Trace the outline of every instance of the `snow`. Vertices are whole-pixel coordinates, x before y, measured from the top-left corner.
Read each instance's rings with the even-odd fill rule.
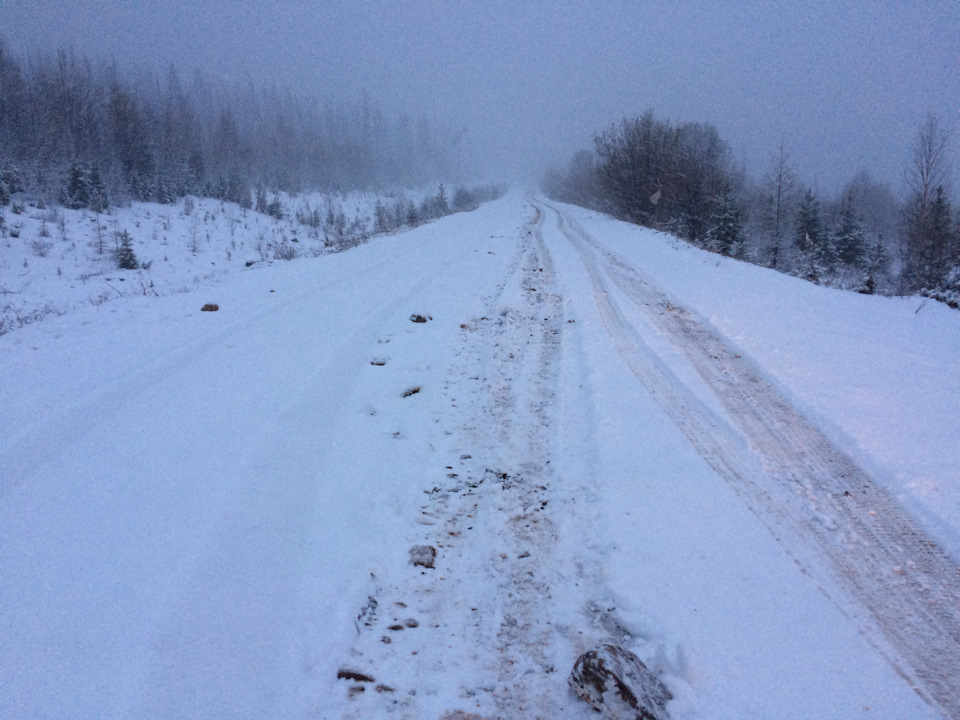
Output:
[[[295,225],[198,201],[208,227],[195,254],[180,209],[140,205],[115,211],[111,221],[132,231],[138,256],[155,262],[145,271],[110,271],[92,247],[92,217],[66,211],[66,241],[54,236],[46,258],[28,254],[40,220],[20,215],[21,237],[0,243],[0,287],[18,290],[18,308],[56,307],[60,312],[0,335],[0,717],[47,718],[439,717],[456,709],[489,717],[593,717],[565,684],[577,655],[603,641],[621,642],[658,672],[674,696],[671,718],[855,717],[934,718],[943,714],[898,648],[833,567],[811,524],[837,522],[828,503],[803,514],[763,509],[733,477],[761,477],[757,435],[748,437],[711,382],[636,294],[645,281],[719,339],[765,382],[890,493],[953,558],[960,557],[960,325],[956,312],[918,298],[889,299],[836,292],[691,248],[669,236],[515,195],[338,253],[248,265],[261,231],[320,248]],[[410,564],[411,547],[436,547],[435,569]],[[589,237],[581,246],[561,233],[558,213]],[[337,678],[340,670],[369,674],[373,684]],[[618,276],[610,255],[630,267]]]
[[[960,413],[960,317],[946,305],[917,297],[893,298],[863,295],[826,288],[706,252],[652,231],[642,231],[597,215],[584,213],[586,227],[653,277],[665,291],[732,342],[811,419],[893,491],[958,558],[960,553]]]

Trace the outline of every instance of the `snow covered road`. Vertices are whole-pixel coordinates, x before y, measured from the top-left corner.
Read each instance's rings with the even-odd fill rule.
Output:
[[[848,599],[835,599],[842,612],[858,619],[866,638],[924,695],[952,716],[960,711],[960,579],[956,564],[883,488],[781,398],[734,350],[656,288],[653,281],[598,244],[574,219],[554,209],[561,232],[577,249],[591,277],[598,306],[605,325],[632,371],[717,473],[725,478],[795,559],[801,571],[826,584],[823,576],[830,573]],[[609,299],[609,285],[617,285],[629,303],[642,312],[646,334],[659,333],[711,391],[705,402],[715,399],[721,405],[719,417],[703,406],[693,392],[701,383],[684,384],[663,364],[642,356],[650,351],[633,343],[641,326],[624,321]],[[885,649],[888,641],[896,649],[892,654]]]
[[[683,307],[592,227],[585,212],[516,196],[333,256],[255,268],[216,290],[217,313],[200,313],[196,294],[138,301],[55,319],[0,339],[0,391],[0,717],[334,718],[595,717],[567,688],[567,677],[579,652],[612,641],[637,653],[668,684],[671,718],[960,717],[957,566],[896,499],[766,381],[763,366],[699,319],[704,309]]]

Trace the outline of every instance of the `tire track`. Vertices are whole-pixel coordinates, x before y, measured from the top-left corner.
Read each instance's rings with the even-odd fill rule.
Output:
[[[710,465],[739,493],[807,574],[813,573],[799,557],[811,549],[854,600],[838,606],[861,625],[863,635],[926,701],[936,704],[947,717],[960,718],[960,572],[955,561],[946,555],[888,493],[795,410],[714,333],[676,305],[628,263],[600,245],[572,219],[553,207],[560,232],[576,249],[590,277],[603,322],[628,366]],[[682,383],[643,341],[641,329],[626,321],[607,291],[609,281],[640,311],[652,330],[662,334],[709,388],[726,414],[720,420]],[[737,438],[745,440],[750,452],[746,454]]]
[[[445,465],[429,478],[417,523],[419,543],[436,551],[428,566],[412,566],[373,581],[368,604],[358,612],[356,641],[342,668],[346,718],[387,717],[410,718],[527,718],[580,717],[589,712],[569,691],[566,677],[576,658],[589,644],[610,639],[618,626],[611,610],[597,611],[592,600],[603,594],[597,579],[560,553],[557,534],[571,516],[579,517],[577,481],[554,468],[562,339],[565,323],[553,265],[542,239],[543,214],[539,213],[521,229],[517,252],[502,280],[483,301],[483,316],[462,323],[458,359],[443,385],[447,408],[437,420],[446,437],[441,452]],[[369,682],[351,682],[352,677],[371,677]],[[598,560],[582,564],[599,567]]]

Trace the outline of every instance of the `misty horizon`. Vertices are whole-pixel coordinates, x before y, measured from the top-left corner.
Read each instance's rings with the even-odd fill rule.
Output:
[[[266,4],[252,0],[231,4],[228,11],[200,0],[185,3],[0,3],[0,33],[15,56],[72,51],[98,62],[115,63],[122,73],[145,69],[161,77],[172,67],[185,79],[197,72],[225,82],[286,89],[298,96],[349,105],[369,96],[388,115],[422,116],[462,133],[462,151],[479,179],[533,182],[551,167],[564,167],[577,150],[592,149],[593,137],[621,119],[651,110],[669,120],[712,124],[731,148],[733,157],[755,179],[764,173],[783,138],[801,183],[823,193],[836,193],[861,170],[899,190],[916,129],[930,111],[938,115],[950,136],[957,134],[958,40],[950,34],[957,18],[953,5],[791,3],[768,7],[762,3],[539,4],[477,3]]]

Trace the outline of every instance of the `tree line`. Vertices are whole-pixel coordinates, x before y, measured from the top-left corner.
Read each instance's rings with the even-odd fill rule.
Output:
[[[713,126],[699,123],[670,122],[649,111],[638,117],[626,118],[595,135],[593,151],[577,152],[566,168],[549,171],[542,181],[544,191],[555,199],[595,209],[636,224],[667,231],[705,249],[770,267],[818,283],[867,293],[906,294],[918,292],[944,301],[956,308],[960,303],[960,211],[955,216],[947,182],[948,139],[936,116],[928,116],[918,130],[906,170],[906,195],[899,199],[887,184],[875,181],[865,170],[857,173],[836,197],[823,197],[800,181],[793,169],[786,141],[781,141],[761,179],[749,179]]]
[[[271,88],[216,82],[197,74],[186,84],[173,68],[162,78],[147,72],[123,74],[115,65],[96,66],[88,58],[61,50],[53,55],[12,56],[0,37],[0,205],[8,203],[12,194],[24,192],[45,202],[101,210],[112,204],[134,200],[167,203],[188,195],[207,196],[252,206],[251,189],[257,186],[294,193],[308,190],[419,187],[444,179],[457,179],[462,131],[403,115],[389,116],[366,94],[356,103],[334,104]]]

